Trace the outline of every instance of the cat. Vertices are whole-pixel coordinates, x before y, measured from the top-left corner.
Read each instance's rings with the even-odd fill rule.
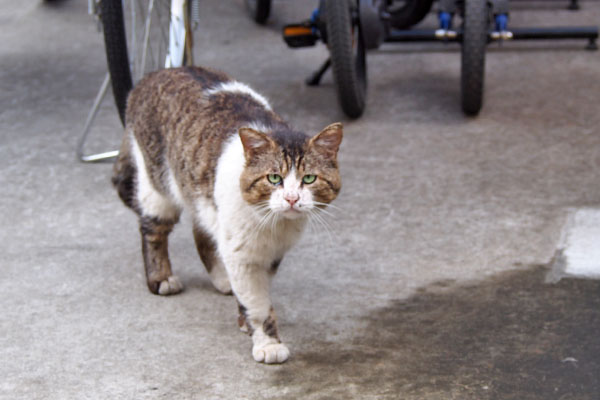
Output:
[[[275,313],[270,300],[270,282],[285,254],[298,239],[311,216],[323,211],[339,194],[341,187],[337,156],[343,133],[342,123],[333,123],[312,137],[293,129],[273,111],[265,98],[246,85],[232,79],[222,72],[200,67],[184,67],[151,73],[141,80],[128,96],[125,132],[118,158],[115,163],[112,181],[122,201],[139,216],[143,259],[149,291],[159,295],[177,294],[184,287],[172,272],[168,254],[168,236],[184,209],[192,215],[194,237],[198,253],[215,288],[220,292],[234,295],[238,303],[240,329],[252,336],[252,356],[257,362],[282,363],[288,359],[289,351],[279,337]]]

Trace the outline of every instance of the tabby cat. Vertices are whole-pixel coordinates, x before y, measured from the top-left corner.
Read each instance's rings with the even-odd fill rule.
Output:
[[[298,240],[309,218],[322,211],[339,193],[341,186],[337,160],[338,149],[342,139],[342,124],[332,123],[312,138],[292,129],[271,108],[266,99],[247,86],[220,72],[196,67],[160,70],[148,75],[133,89],[128,98],[125,133],[112,181],[124,203],[139,215],[143,259],[149,291],[155,294],[168,295],[180,292],[183,285],[172,272],[168,254],[168,236],[185,208],[192,215],[197,251],[216,289],[224,294],[233,293],[238,301],[240,329],[252,336],[252,355],[257,362],[282,363],[289,358],[289,350],[280,340],[269,293],[270,282],[287,250]]]

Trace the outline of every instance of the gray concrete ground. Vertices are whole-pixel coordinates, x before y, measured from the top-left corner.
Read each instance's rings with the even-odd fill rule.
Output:
[[[181,295],[165,298],[150,295],[144,283],[136,218],[120,202],[109,183],[111,165],[83,165],[75,159],[75,147],[88,111],[106,71],[102,39],[83,1],[67,0],[49,5],[33,0],[0,2],[0,141],[1,225],[0,399],[329,399],[600,399],[600,283],[566,278],[555,284],[545,283],[567,215],[575,208],[600,205],[600,66],[598,53],[584,51],[582,42],[529,44],[515,43],[488,51],[484,110],[478,118],[465,118],[458,107],[460,56],[455,45],[388,45],[369,55],[369,108],[359,121],[346,121],[337,105],[330,73],[319,88],[306,88],[302,81],[327,55],[323,46],[295,51],[286,49],[278,31],[284,23],[305,18],[316,2],[275,1],[270,25],[258,28],[246,17],[241,0],[202,1],[202,25],[196,41],[197,63],[224,70],[268,96],[275,109],[297,126],[311,133],[336,120],[345,121],[345,137],[340,156],[344,187],[330,232],[310,232],[283,262],[272,291],[283,337],[293,351],[289,362],[280,366],[257,365],[251,358],[249,338],[237,331],[235,301],[213,290],[195,252],[189,222],[183,221],[171,237],[172,262],[187,288]],[[583,2],[582,13],[562,11],[564,3],[519,3],[512,20],[513,25],[596,24],[600,21],[600,2]],[[94,125],[88,152],[117,148],[121,129],[112,102],[106,100]]]

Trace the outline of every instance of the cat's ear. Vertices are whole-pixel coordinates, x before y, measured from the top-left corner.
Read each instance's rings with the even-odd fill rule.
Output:
[[[309,140],[309,146],[321,153],[323,153],[331,157],[335,158],[342,140],[343,134],[343,124],[338,122],[329,125],[318,134]]]
[[[239,129],[239,135],[241,139],[243,145],[246,158],[250,158],[257,154],[273,148],[275,144],[271,138],[265,134],[250,128],[244,127]]]

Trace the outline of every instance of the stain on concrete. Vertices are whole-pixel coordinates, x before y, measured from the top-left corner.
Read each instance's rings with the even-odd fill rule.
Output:
[[[290,363],[274,372],[273,384],[285,390],[283,398],[334,399],[344,398],[411,399],[504,399],[557,399],[595,400],[600,398],[600,281],[565,279],[553,284],[544,283],[548,268],[539,266],[527,270],[511,271],[474,285],[459,285],[449,282],[442,282],[421,290],[409,299],[395,301],[385,308],[373,311],[366,319],[368,324],[350,343],[324,342],[312,344],[309,351],[297,351]]]

